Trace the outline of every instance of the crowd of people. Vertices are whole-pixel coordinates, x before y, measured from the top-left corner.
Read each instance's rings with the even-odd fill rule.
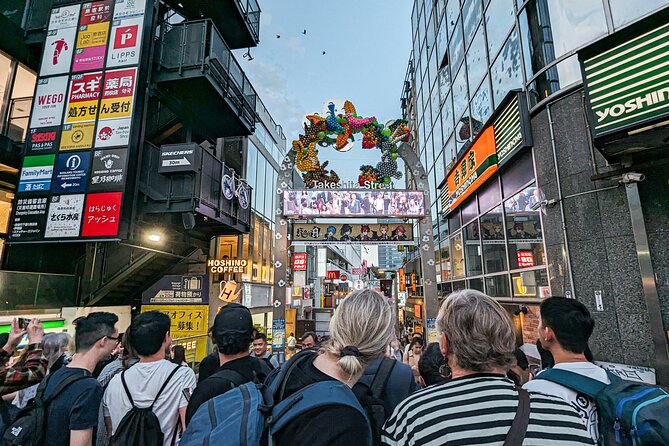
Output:
[[[634,445],[665,444],[669,418],[660,419],[636,405],[648,426],[627,426],[623,415],[616,419],[617,427],[609,426],[601,400],[560,380],[560,374],[591,380],[602,388],[623,382],[592,362],[588,341],[595,324],[585,305],[575,300],[552,296],[541,303],[538,348],[543,356],[538,370],[532,370],[524,353],[518,349],[511,318],[497,301],[475,290],[456,291],[444,300],[437,319],[438,341],[427,345],[421,332],[397,338],[394,313],[386,298],[372,290],[358,290],[343,300],[334,313],[327,338],[305,332],[299,341],[292,332],[287,339],[287,361],[280,365],[279,356],[269,351],[266,335],[255,330],[249,309],[233,302],[221,308],[209,332],[217,350],[202,360],[197,374],[187,365],[183,347],[172,344],[169,316],[154,310],[137,316],[123,335],[119,335],[117,315],[98,311],[77,320],[74,338],[64,333],[45,335],[40,320],[33,319],[23,329],[15,319],[0,354],[0,391],[3,397],[4,442],[9,445],[196,445],[205,434],[208,444],[241,445],[251,419],[262,419],[262,444],[298,445],[567,445],[613,444],[614,438],[634,439]],[[243,396],[238,407],[225,406],[225,431],[217,427],[216,403],[228,404],[234,394]],[[307,409],[301,409],[300,394],[328,385],[328,392],[313,393]],[[644,394],[660,395],[651,400],[660,405],[666,395],[660,388],[648,387]],[[29,341],[16,362],[10,362],[25,334]],[[34,414],[42,410],[42,425],[36,430]],[[249,389],[259,389],[260,401],[252,398]],[[228,435],[238,422],[237,435]]]

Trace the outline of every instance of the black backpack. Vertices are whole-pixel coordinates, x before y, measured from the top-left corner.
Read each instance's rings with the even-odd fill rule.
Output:
[[[46,431],[46,424],[47,420],[46,413],[49,403],[62,393],[68,386],[81,379],[92,378],[89,372],[85,373],[87,374],[70,376],[57,385],[54,390],[48,398],[44,398],[44,393],[52,374],[48,375],[39,385],[36,392],[36,395],[18,415],[16,419],[5,431],[3,437],[4,444],[7,446],[40,446],[44,444],[44,438]]]
[[[144,408],[140,408],[135,405],[125,380],[124,375],[126,371],[121,372],[121,382],[132,407],[123,417],[110,442],[110,446],[153,446],[162,445],[164,440],[164,436],[158,419],[153,410],[154,405],[173,376],[182,367],[178,365],[171,372],[159,390],[153,402],[150,406]],[[175,437],[178,430],[178,421],[174,435]]]
[[[371,426],[373,441],[375,445],[381,444],[381,432],[386,420],[392,414],[387,414],[382,396],[385,387],[395,365],[395,360],[390,358],[384,357],[370,385],[363,382],[359,381],[354,385],[352,390],[367,413],[368,418]]]

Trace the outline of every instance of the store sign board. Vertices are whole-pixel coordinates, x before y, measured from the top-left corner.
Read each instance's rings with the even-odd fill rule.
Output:
[[[65,124],[61,139],[60,150],[90,149],[92,145],[95,125],[98,113],[98,102],[101,94],[102,72],[94,72],[83,74],[73,75],[71,78],[67,105],[66,109]]]
[[[80,192],[85,192],[90,164],[90,151],[79,152],[59,154],[57,158],[52,188],[53,192],[63,193]]]
[[[14,211],[14,217],[10,233],[13,240],[27,241],[43,239],[46,222],[48,202],[47,197],[29,197],[24,198],[17,198]]]
[[[28,156],[24,157],[24,163],[21,171],[18,188],[18,192],[48,192],[51,188],[51,183],[54,167],[55,154],[45,155]]]
[[[401,223],[383,224],[317,224],[295,223],[293,227],[293,244],[312,245],[337,244],[353,244],[414,245],[413,233],[411,225]]]
[[[208,304],[208,281],[206,276],[190,275],[165,275],[145,291],[142,294],[142,304]]]
[[[59,145],[61,133],[61,126],[54,126],[50,127],[46,127],[30,129],[27,136],[26,145],[26,155],[38,154],[52,152],[57,150]]]
[[[146,5],[146,0],[116,0],[114,10],[113,19],[117,20],[130,17],[143,15],[145,11]]]
[[[248,265],[248,260],[244,259],[208,259],[207,264],[208,269],[212,273],[244,273]]]
[[[90,178],[89,192],[94,192],[121,191],[125,185],[127,162],[127,155],[128,149],[122,149],[94,150]]]
[[[160,173],[189,172],[194,172],[199,169],[202,150],[197,144],[170,144],[161,146],[160,153],[158,171]]]
[[[107,67],[119,67],[129,65],[138,65],[140,50],[142,40],[143,20],[142,16],[119,20],[115,20],[112,24],[111,36],[107,58]]]
[[[45,238],[61,238],[78,237],[80,230],[82,218],[82,212],[85,194],[77,194],[73,195],[51,195],[45,233]]]
[[[33,107],[30,120],[30,128],[37,128],[53,126],[57,126],[61,124],[68,82],[68,76],[58,76],[60,77],[47,78],[38,80],[33,103]]]
[[[669,72],[665,69],[669,62],[669,24],[665,24],[643,34],[625,41],[611,48],[591,56],[585,56],[583,51],[579,56],[584,80],[587,102],[591,115],[593,137],[597,138],[616,132],[646,125],[666,118],[669,114]]]
[[[447,185],[442,190],[442,206],[444,210],[453,210],[469,196],[498,170],[493,126],[490,126],[481,132],[473,144],[458,161],[447,177]]]
[[[525,97],[523,93],[514,91],[510,93],[506,103],[493,121],[493,127],[495,144],[497,155],[497,165],[502,166],[507,162],[512,159],[514,155],[524,148],[532,145],[531,130]]]
[[[332,271],[327,271],[326,274],[325,279],[328,280],[339,280],[340,276],[340,271],[336,270],[330,270]]]
[[[184,338],[192,336],[206,335],[208,328],[208,305],[142,305],[141,310],[142,313],[149,311],[159,311],[168,315],[171,321],[170,332],[171,336],[176,339]]]
[[[114,237],[118,235],[118,230],[122,198],[122,192],[108,192],[106,193],[95,193],[87,195],[86,204],[84,210],[84,216],[82,234],[83,237]]]
[[[56,30],[70,28],[76,28],[78,24],[79,15],[81,4],[77,4],[75,5],[53,8],[51,12],[48,28],[50,30]]]
[[[522,268],[531,267],[535,266],[535,262],[534,255],[533,251],[517,251],[517,258],[518,268]]]
[[[78,72],[99,69],[103,68],[112,11],[112,0],[104,0],[84,4],[81,13],[79,21],[79,31],[77,37],[76,46],[72,68],[72,72]]]
[[[306,271],[307,269],[307,253],[297,253],[293,254],[293,264],[292,269],[295,271]]]
[[[49,30],[46,37],[45,46],[40,68],[40,76],[44,76],[62,74],[69,72],[75,45],[75,41],[77,30],[76,26],[70,28],[66,28]]]

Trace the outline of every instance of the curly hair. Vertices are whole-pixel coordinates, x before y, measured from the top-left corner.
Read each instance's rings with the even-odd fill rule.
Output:
[[[219,353],[226,355],[235,355],[249,350],[249,347],[253,340],[253,334],[251,333],[246,334],[230,332],[226,332],[216,335],[215,342],[218,348]]]

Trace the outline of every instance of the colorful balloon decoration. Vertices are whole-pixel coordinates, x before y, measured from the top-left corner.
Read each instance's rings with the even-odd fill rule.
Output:
[[[304,134],[300,135],[298,140],[293,141],[293,147],[297,152],[296,167],[301,171],[306,187],[311,188],[315,187],[316,182],[339,182],[339,176],[332,170],[326,170],[328,161],[321,165],[318,156],[317,144],[323,147],[333,146],[337,150],[343,152],[350,150],[356,134],[363,133],[362,145],[364,149],[379,148],[381,152],[381,161],[376,166],[366,165],[361,166],[358,181],[361,186],[366,186],[366,182],[380,184],[389,184],[393,178],[400,179],[403,175],[398,171],[397,156],[397,143],[409,141],[410,132],[406,122],[401,120],[391,121],[385,125],[379,123],[375,117],[369,117],[365,118],[358,116],[354,105],[349,101],[344,102],[344,114],[336,114],[334,102],[328,103],[328,112],[326,117],[315,115],[306,116],[308,123],[304,123]]]

